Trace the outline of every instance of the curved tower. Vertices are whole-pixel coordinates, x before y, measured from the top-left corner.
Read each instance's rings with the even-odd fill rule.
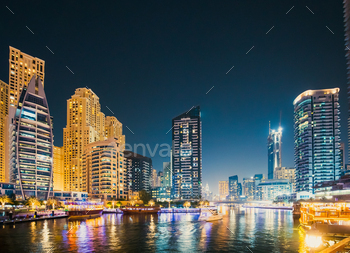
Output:
[[[53,141],[52,122],[46,97],[43,87],[41,79],[33,76],[27,87],[23,87],[22,92],[18,101],[17,108],[11,108],[11,126],[10,130],[11,142],[11,156],[10,181],[16,184],[16,194],[21,196],[23,200],[33,196],[46,201],[52,188],[53,158]]]
[[[335,180],[339,178],[340,172],[340,122],[339,87],[334,89],[312,90],[305,91],[294,100],[294,146],[295,152],[294,156],[295,166],[295,182],[296,192],[306,191],[314,194],[314,186],[318,183],[325,181]]]

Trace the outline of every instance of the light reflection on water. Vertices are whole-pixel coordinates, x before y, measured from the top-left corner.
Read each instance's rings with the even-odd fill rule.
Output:
[[[260,252],[307,252],[303,234],[296,229],[298,224],[294,224],[292,211],[235,208],[223,207],[218,210],[224,215],[223,220],[212,222],[198,222],[199,214],[176,214],[166,213],[157,215],[153,214],[136,215],[106,214],[98,218],[79,221],[69,221],[65,219],[60,219],[18,224],[0,229],[1,252],[41,252],[48,251],[52,248],[52,252],[102,252],[111,251],[134,252],[161,252],[167,251],[190,252],[216,251],[225,252],[250,252],[247,247],[255,253]]]

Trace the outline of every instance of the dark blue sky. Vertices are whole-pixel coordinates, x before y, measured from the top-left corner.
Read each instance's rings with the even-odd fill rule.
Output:
[[[329,0],[325,1],[247,1],[231,0],[227,1],[139,1],[91,2],[59,1],[53,2],[39,1],[25,2],[9,1],[5,3],[14,14],[3,5],[0,12],[0,79],[8,82],[8,45],[12,46],[46,61],[45,88],[54,122],[55,145],[62,146],[62,134],[66,121],[66,101],[74,92],[75,88],[88,86],[99,96],[103,112],[107,115],[113,115],[106,107],[110,108],[124,125],[124,132],[128,143],[149,143],[152,148],[158,143],[171,143],[171,135],[166,133],[171,127],[171,119],[198,104],[202,109],[203,173],[203,184],[209,183],[211,190],[217,191],[219,180],[227,180],[229,176],[237,174],[240,180],[258,173],[267,173],[267,150],[266,143],[269,119],[273,128],[278,127],[280,111],[282,111],[283,143],[283,166],[293,166],[293,99],[305,90],[339,87],[341,91],[342,139],[346,139],[346,118],[347,112],[346,89],[346,74],[342,9],[342,1]],[[160,171],[164,159],[157,156],[153,158],[154,167]],[[130,132],[125,126],[129,127],[134,133]],[[233,66],[233,70],[225,74]],[[27,25],[34,33],[29,31]],[[49,51],[47,45],[54,53]],[[67,65],[74,73],[69,71]],[[210,92],[205,94],[213,86]]]

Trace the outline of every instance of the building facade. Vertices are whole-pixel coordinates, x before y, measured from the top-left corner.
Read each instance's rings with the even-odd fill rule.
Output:
[[[337,180],[340,175],[340,124],[339,87],[334,89],[312,90],[305,91],[294,100],[294,156],[296,173],[295,182],[295,192],[306,191],[313,193],[315,185],[324,181]]]
[[[191,108],[188,112],[182,114],[172,119],[172,140],[173,144],[172,161],[172,197],[175,199],[200,199],[202,191],[202,149],[201,126],[200,106],[196,106]]]
[[[229,192],[229,181],[219,181],[219,199],[222,200],[226,200],[227,196],[228,198]]]
[[[259,196],[260,196],[259,200],[268,201],[272,201],[277,200],[277,196],[286,194],[287,195],[291,194],[292,193],[292,189],[291,185],[288,180],[278,179],[269,179],[267,180],[263,180],[257,187],[259,192]]]
[[[16,183],[16,192],[18,199],[26,199],[33,196],[43,200],[47,199],[52,189],[53,161],[53,139],[52,124],[48,104],[41,80],[33,76],[27,87],[23,88],[16,108],[12,107],[9,113],[10,119],[10,131],[12,138],[10,160],[10,183]]]
[[[273,179],[275,169],[282,166],[282,137],[282,129],[280,126],[279,129],[276,131],[269,128],[269,135],[267,140],[268,152],[268,179]]]
[[[45,61],[35,57],[26,54],[15,48],[10,46],[9,49],[9,101],[8,99],[9,106],[15,107],[18,103],[18,100],[22,91],[23,87],[27,86],[33,75],[35,75],[40,78],[43,86],[44,86],[45,68]]]
[[[255,174],[253,180],[254,178],[254,200],[258,200],[262,198],[263,197],[259,194],[262,193],[258,190],[258,186],[265,178],[263,174]]]
[[[128,199],[128,176],[126,170],[124,156],[124,146],[121,141],[112,137],[106,140],[94,142],[85,146],[82,158],[83,179],[82,179],[84,187],[82,187],[88,191],[90,197],[99,198],[106,200],[110,200],[111,198],[120,199]]]
[[[292,191],[294,191],[295,187],[295,170],[294,168],[280,167],[275,169],[274,178],[275,179],[285,179],[289,181],[291,183],[292,187]]]
[[[156,199],[154,200],[162,202],[166,201],[170,201],[171,197],[171,187],[166,187],[160,186],[162,187],[157,187],[152,189],[152,195],[151,193],[152,199]]]
[[[339,148],[340,154],[340,167],[341,171],[344,171],[345,169],[345,149],[344,142],[340,142],[340,150]]]
[[[128,187],[129,191],[134,192],[138,192],[142,190],[146,190],[147,192],[151,194],[152,182],[152,159],[138,154],[131,151],[124,151],[125,162],[128,175]]]
[[[347,63],[347,86],[348,106],[348,118],[347,122],[348,134],[348,158],[350,158],[350,49],[349,51],[350,45],[350,2],[346,0],[343,0],[344,12],[343,10],[344,15],[344,19],[345,37],[345,55]]]
[[[162,181],[161,186],[166,187],[171,187],[172,185],[172,176],[171,163],[169,162],[163,162],[163,177]]]
[[[238,200],[241,194],[240,193],[238,178],[238,176],[236,175],[234,176],[229,177],[229,199],[232,200]]]
[[[73,96],[67,100],[67,124],[63,131],[64,168],[64,185],[66,191],[82,191],[87,192],[87,189],[83,187],[83,182],[82,157],[85,146],[93,142],[100,141],[105,139],[105,116],[101,111],[101,107],[99,102],[99,98],[91,89],[85,88],[78,88]]]
[[[6,196],[11,197],[16,194],[16,184],[14,183],[6,183],[0,182],[0,195],[8,195]]]
[[[6,122],[8,113],[9,88],[8,84],[0,80],[0,182],[9,182],[8,172],[6,169],[9,165],[6,158],[7,158],[7,153],[6,149],[9,147],[7,147],[8,137],[8,130]]]
[[[54,146],[53,159],[53,189],[56,191],[63,191],[64,189],[64,156],[63,147],[60,147]]]
[[[243,178],[243,186],[242,184],[243,190],[243,194],[246,198],[248,200],[254,200],[254,194],[255,182],[253,177],[251,178]]]

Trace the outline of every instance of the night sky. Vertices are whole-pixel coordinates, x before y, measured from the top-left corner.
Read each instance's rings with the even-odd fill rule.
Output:
[[[107,105],[122,124],[127,143],[148,143],[152,147],[165,143],[171,144],[171,132],[165,134],[171,127],[172,118],[188,110],[195,105],[200,105],[202,113],[203,183],[209,183],[210,189],[217,193],[219,180],[228,180],[228,176],[238,175],[240,181],[257,173],[267,174],[267,138],[269,120],[272,128],[277,128],[282,111],[283,139],[282,166],[293,167],[293,100],[305,90],[339,87],[341,92],[342,138],[346,143],[346,118],[347,112],[346,89],[346,74],[342,1],[279,1],[204,1],[118,1],[113,2],[87,1],[58,1],[4,2],[0,10],[0,79],[8,83],[8,58],[10,45],[28,54],[46,60],[45,89],[51,113],[54,118],[54,145],[62,146],[63,128],[66,124],[66,101],[74,92],[76,88],[88,86],[99,96],[102,110],[107,115],[113,115],[106,107]],[[161,170],[164,159],[157,156],[152,158],[155,169]],[[53,50],[53,55],[46,46]]]

